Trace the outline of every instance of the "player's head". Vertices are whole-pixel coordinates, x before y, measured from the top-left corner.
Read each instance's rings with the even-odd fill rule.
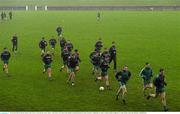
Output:
[[[102,40],[100,36],[98,40],[101,41]]]
[[[123,68],[124,71],[127,71],[128,70],[128,66],[126,64]]]
[[[51,54],[51,52],[49,51],[47,51],[46,54]]]
[[[43,38],[42,36],[42,40],[45,40],[44,36]]]
[[[8,50],[5,46],[4,51],[8,51]]]
[[[159,73],[160,75],[164,75],[164,69],[162,68],[160,68]]]
[[[108,51],[108,47],[107,49],[105,46],[104,51]]]
[[[150,63],[148,62],[146,62],[145,65],[146,68],[150,68]]]
[[[79,51],[76,49],[73,51],[77,53]]]

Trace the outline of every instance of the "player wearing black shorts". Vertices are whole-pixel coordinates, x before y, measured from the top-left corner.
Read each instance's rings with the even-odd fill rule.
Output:
[[[8,73],[8,66],[9,60],[11,56],[11,55],[7,48],[4,48],[4,50],[1,54],[1,59],[4,63],[3,66],[3,70],[8,76],[9,71]]]

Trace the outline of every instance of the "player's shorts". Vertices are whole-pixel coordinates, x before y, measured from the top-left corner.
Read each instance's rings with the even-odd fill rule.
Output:
[[[51,48],[54,49],[55,49],[55,45],[51,45]]]
[[[4,64],[8,64],[9,61],[7,60],[3,60]]]
[[[152,87],[152,83],[151,80],[144,80],[144,87]]]
[[[119,83],[121,88],[126,88],[126,83],[125,83],[121,81]]]
[[[68,72],[71,73],[76,71],[76,68],[68,68]]]
[[[67,60],[63,60],[63,64],[66,65],[67,65]]]
[[[165,92],[165,88],[164,87],[162,88],[156,88],[156,94],[160,94],[164,92]]]
[[[101,76],[104,77],[108,75],[108,73],[106,72],[101,72]]]
[[[47,71],[48,68],[51,68],[51,64],[45,64],[44,67]]]
[[[100,68],[98,65],[94,65],[94,69],[97,70],[101,69]]]

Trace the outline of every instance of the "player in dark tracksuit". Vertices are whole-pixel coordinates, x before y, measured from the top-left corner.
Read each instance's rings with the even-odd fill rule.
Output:
[[[4,14],[5,13],[1,12],[1,20],[4,20]]]
[[[68,59],[71,54],[68,50],[67,48],[64,48],[62,52],[61,53],[61,57],[63,60],[63,65],[60,69],[61,72],[64,68],[67,70],[68,73],[68,66],[67,68]]]
[[[44,69],[43,73],[47,72],[48,74],[48,79],[51,80],[52,80],[52,75],[51,77],[52,73],[51,64],[53,60],[52,61],[52,57],[49,51],[48,52],[44,54],[43,59],[42,59],[44,63]]]
[[[3,72],[4,70],[6,74],[10,73],[8,71],[8,63],[11,56],[11,55],[7,48],[4,48],[4,50],[1,54],[1,59],[4,63],[3,68]]]
[[[69,52],[71,52],[73,49],[73,44],[68,40],[66,44],[66,46]]]
[[[55,46],[57,42],[55,38],[53,36],[49,41],[50,47],[51,45],[52,53],[54,56],[54,52]]]
[[[64,49],[66,45],[66,41],[64,37],[63,37],[59,39],[60,47],[61,47],[61,51],[63,51],[63,49]]]
[[[103,44],[100,37],[99,39],[96,43],[95,45],[95,49],[98,51],[101,51],[102,46],[103,48]]]
[[[99,21],[101,17],[101,15],[99,11],[97,14],[97,20]]]
[[[76,58],[74,53],[70,56],[69,56],[68,60],[68,64],[67,64],[69,71],[69,76],[67,81],[68,83],[71,82],[73,87],[75,84],[75,77],[76,67],[78,63],[77,59]]]
[[[122,100],[125,105],[125,102],[126,104],[125,99],[124,97],[127,92],[127,90],[126,85],[131,76],[131,72],[129,71],[127,66],[124,66],[123,70],[116,73],[115,78],[116,76],[117,81],[118,81],[120,86],[116,94],[116,100],[120,99],[119,98],[120,93],[121,94]]]
[[[116,65],[117,67],[116,62],[116,49],[115,42],[112,42],[112,45],[109,50],[110,58],[110,64],[113,60],[114,64],[114,69],[116,72]]]
[[[13,52],[16,53],[18,48],[18,39],[17,35],[14,35],[11,40],[13,46],[12,49]]]
[[[89,57],[91,62],[93,65],[93,69],[92,74],[95,74],[95,81],[97,81],[97,77],[100,76],[100,69],[101,57],[100,53],[97,51],[93,51],[90,55]]]
[[[155,78],[153,82],[154,85],[156,89],[155,94],[149,94],[147,98],[148,99],[150,99],[150,97],[157,98],[159,95],[161,97],[161,101],[163,106],[164,111],[168,111],[167,104],[166,103],[166,99],[165,86],[167,86],[167,82],[166,84],[165,79],[164,69],[161,68],[159,71],[159,74]]]
[[[45,53],[47,45],[47,41],[45,41],[44,36],[41,41],[39,43],[39,47],[41,50],[41,55],[43,55]]]
[[[62,27],[58,26],[56,29],[56,31],[59,37],[60,35],[61,37],[62,31]]]

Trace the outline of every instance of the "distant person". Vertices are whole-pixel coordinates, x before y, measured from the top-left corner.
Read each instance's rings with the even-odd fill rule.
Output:
[[[6,14],[7,13],[3,12],[4,19],[7,19]]]
[[[56,31],[59,37],[60,36],[62,35],[62,27],[58,26],[56,29]]]
[[[152,98],[150,97],[157,98],[159,95],[161,97],[161,101],[163,106],[164,111],[168,111],[167,104],[166,103],[166,99],[165,86],[167,86],[167,83],[165,81],[165,76],[164,69],[161,68],[159,71],[159,73],[155,79],[154,79],[153,83],[156,89],[156,90],[155,94],[149,94],[147,98],[148,99]]]
[[[50,47],[51,45],[52,53],[54,56],[54,52],[55,46],[57,42],[55,38],[53,36],[49,41]]]
[[[48,52],[43,55],[43,59],[42,59],[44,63],[44,68],[43,73],[46,73],[47,71],[48,75],[48,79],[51,80],[52,80],[52,73],[51,64],[53,60],[52,61],[52,57],[49,51],[46,51]]]
[[[8,70],[8,63],[11,56],[11,55],[7,48],[4,48],[4,50],[1,54],[1,59],[4,63],[3,67],[3,71],[8,75],[9,71]]]
[[[5,13],[1,12],[1,20],[4,20],[4,14]]]
[[[10,11],[9,14],[9,19],[12,20],[12,11]]]
[[[109,50],[110,58],[110,64],[113,60],[114,64],[114,70],[116,73],[116,66],[117,68],[116,61],[116,49],[115,42],[112,42],[112,45]]]
[[[16,34],[12,37],[11,41],[13,46],[12,49],[13,52],[16,53],[18,49],[18,38]]]
[[[63,37],[61,37],[59,41],[61,49],[61,51],[63,51],[65,47],[67,42],[65,38]]]
[[[79,51],[76,49],[75,48],[74,53],[77,64],[76,69],[74,70],[78,71],[80,69],[79,64],[81,62],[80,55]]]
[[[47,45],[47,42],[44,37],[43,37],[41,41],[39,43],[39,47],[41,50],[41,55],[43,55],[45,53]]]
[[[101,18],[101,13],[99,11],[97,14],[97,20],[99,21]]]
[[[103,48],[103,44],[100,37],[97,42],[95,44],[95,48],[97,51],[101,51],[102,46]]]
[[[142,77],[143,81],[143,92],[144,96],[146,96],[146,92],[148,89],[152,89],[153,87],[152,80],[151,80],[153,76],[153,71],[150,65],[151,64],[147,62],[146,64],[145,62],[145,67],[141,70],[140,75]]]
[[[131,76],[131,72],[129,71],[127,66],[124,66],[122,70],[118,72],[117,73],[115,76],[117,81],[119,82],[119,86],[120,85],[118,90],[116,94],[116,100],[120,99],[119,98],[120,93],[121,95],[121,97],[124,104],[126,104],[125,95],[127,92],[127,90],[126,85]]]

